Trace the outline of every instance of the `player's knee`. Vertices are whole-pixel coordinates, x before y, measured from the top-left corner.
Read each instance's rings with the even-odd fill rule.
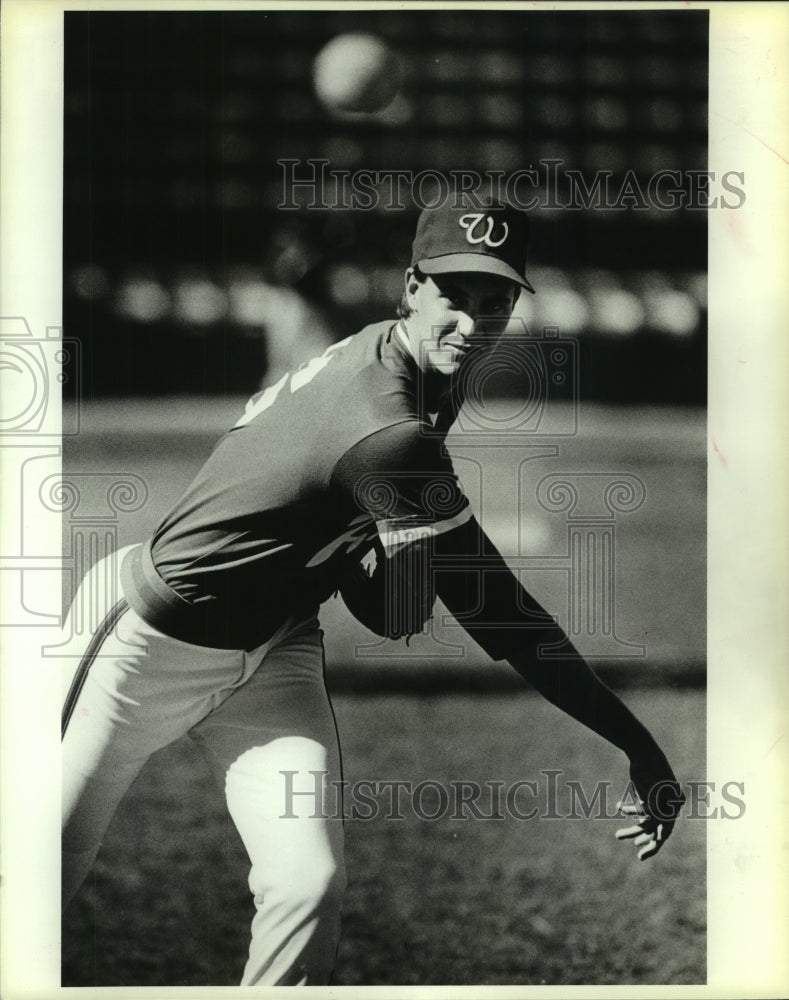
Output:
[[[310,912],[328,906],[338,905],[345,890],[346,880],[344,865],[333,857],[325,856],[307,860],[297,868],[281,866],[272,885],[271,873],[265,878],[257,878],[254,869],[250,877],[250,886],[256,898],[263,901],[277,899],[289,908]]]
[[[315,860],[301,868],[293,880],[291,890],[293,904],[310,911],[339,902],[345,889],[345,873],[343,864],[330,856]]]
[[[322,863],[312,866],[302,876],[302,886],[301,891],[304,902],[310,903],[316,907],[323,904],[338,902],[344,892],[346,883],[344,866],[334,859],[325,859]]]

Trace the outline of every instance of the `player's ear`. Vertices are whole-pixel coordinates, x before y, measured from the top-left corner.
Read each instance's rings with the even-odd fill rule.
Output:
[[[408,267],[405,272],[405,278],[404,282],[405,288],[405,298],[410,312],[417,311],[417,305],[415,299],[415,295],[421,284],[417,277],[413,267]]]

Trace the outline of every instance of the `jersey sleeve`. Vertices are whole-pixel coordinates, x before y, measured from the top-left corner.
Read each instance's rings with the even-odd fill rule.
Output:
[[[421,434],[419,423],[410,420],[375,432],[356,444],[345,453],[335,467],[332,478],[333,486],[351,499],[357,509],[368,514],[375,521],[380,542],[387,556],[392,556],[414,542],[427,542],[464,524],[472,517],[471,509],[446,452],[438,439]]]
[[[455,475],[449,458],[438,440],[418,435],[412,422],[374,433],[348,451],[335,469],[334,484],[354,497],[355,504],[375,520],[390,576],[385,588],[393,620],[419,621],[419,616],[407,616],[402,609],[418,600],[424,611],[437,595],[456,620],[493,660],[505,660],[515,653],[561,642],[564,636],[556,621],[530,596],[477,521]],[[415,628],[400,628],[401,634]]]
[[[437,594],[456,620],[481,647],[495,660],[504,660],[527,649],[535,650],[542,645],[556,645],[564,639],[564,634],[556,622],[525,589],[473,515],[456,528],[434,539],[431,554],[432,571]]]

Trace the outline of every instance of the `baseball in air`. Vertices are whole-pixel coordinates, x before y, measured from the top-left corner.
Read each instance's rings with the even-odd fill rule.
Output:
[[[317,96],[328,109],[341,112],[376,112],[388,106],[398,91],[400,80],[400,70],[397,56],[379,37],[365,33],[347,33],[333,37],[316,56],[313,67],[313,80]]]

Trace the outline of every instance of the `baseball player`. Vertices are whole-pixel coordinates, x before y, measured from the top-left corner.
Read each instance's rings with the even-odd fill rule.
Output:
[[[668,761],[648,731],[572,651],[562,660],[540,658],[541,647],[568,641],[559,626],[524,589],[479,525],[454,473],[442,440],[457,413],[459,375],[504,330],[521,289],[534,292],[525,276],[527,234],[524,214],[494,203],[485,209],[445,207],[424,211],[419,219],[398,318],[368,326],[251,398],[240,420],[222,437],[197,477],[144,544],[129,547],[96,564],[82,583],[71,613],[88,601],[100,603],[99,625],[86,637],[84,655],[68,677],[63,714],[63,901],[67,904],[93,864],[104,831],[123,794],[150,755],[188,732],[205,750],[224,784],[228,809],[248,852],[255,911],[242,985],[328,983],[336,956],[344,878],[342,836],[332,797],[321,820],[312,796],[295,796],[285,820],[282,771],[325,774],[325,795],[333,794],[341,778],[338,739],[325,684],[319,605],[339,589],[354,615],[381,635],[397,637],[421,631],[437,596],[494,660],[506,660],[551,702],[625,752],[640,803],[625,807],[634,823],[616,835],[634,839],[642,859],[656,854],[671,832],[683,799]],[[372,574],[361,563],[372,551],[377,559]]]

